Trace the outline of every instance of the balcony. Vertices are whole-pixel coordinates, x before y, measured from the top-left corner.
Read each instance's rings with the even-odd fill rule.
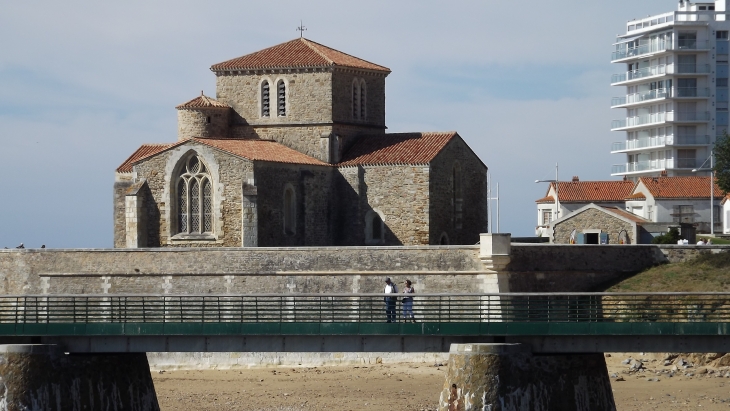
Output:
[[[710,135],[678,135],[672,142],[668,142],[668,145],[684,145],[688,146],[699,145],[710,145]]]
[[[668,74],[681,75],[706,75],[710,74],[710,64],[671,64],[669,65],[660,65],[648,67],[617,74],[613,74],[611,80],[611,84],[616,85],[616,84],[637,82],[642,79],[663,76]]]
[[[613,153],[650,148],[654,148],[668,146],[701,146],[710,144],[710,135],[681,135],[677,136],[669,135],[667,136],[662,136],[642,138],[629,140],[618,142],[613,142],[611,146],[611,152]]]
[[[677,159],[676,169],[677,168],[693,169],[697,167],[697,160],[692,158],[693,159],[680,159]]]
[[[674,87],[669,89],[657,89],[628,95],[621,97],[613,97],[611,103],[611,107],[618,107],[638,104],[654,100],[669,98],[710,98],[710,92],[709,88],[681,87]]]
[[[639,57],[645,55],[665,52],[670,51],[688,51],[709,50],[710,46],[709,41],[703,41],[682,39],[676,41],[670,40],[647,42],[638,46],[621,48],[612,52],[611,61],[615,62],[626,59]]]
[[[611,126],[611,130],[619,130],[668,122],[705,122],[710,120],[710,113],[706,111],[692,112],[672,112],[662,112],[637,116],[618,120],[613,120]]]
[[[660,160],[653,160],[634,162],[622,164],[616,164],[612,166],[612,175],[647,172],[660,171],[669,168],[673,168],[674,160],[672,159],[667,160],[664,159]]]

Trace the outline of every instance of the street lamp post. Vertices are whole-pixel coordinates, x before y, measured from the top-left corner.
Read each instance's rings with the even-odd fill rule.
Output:
[[[556,211],[555,218],[552,220],[557,220],[559,217],[560,208],[558,187],[559,185],[558,180],[559,182],[558,172],[559,168],[558,167],[558,163],[556,163],[556,167],[555,168],[556,172],[556,176],[554,180],[535,180],[535,183],[542,183],[546,182],[551,183],[555,183],[555,195]]]
[[[710,150],[710,156],[704,161],[700,167],[696,169],[692,169],[692,172],[695,173],[699,171],[709,160],[710,162],[710,217],[711,223],[710,230],[710,234],[714,237],[714,171],[713,158],[714,150]]]

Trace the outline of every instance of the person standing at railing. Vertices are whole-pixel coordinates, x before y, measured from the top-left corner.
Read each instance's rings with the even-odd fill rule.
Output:
[[[413,312],[413,298],[412,294],[414,294],[415,290],[410,280],[405,280],[405,286],[402,292],[406,295],[402,299],[403,322],[411,321],[415,323],[415,318]]]
[[[388,276],[385,280],[386,286],[385,284],[384,293],[387,294],[392,294],[395,296],[388,296],[384,297],[386,308],[387,323],[396,322],[396,306],[398,290],[395,284],[391,280]]]

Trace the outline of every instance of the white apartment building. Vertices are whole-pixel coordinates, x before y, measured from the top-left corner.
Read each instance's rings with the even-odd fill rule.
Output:
[[[728,128],[728,32],[730,28],[730,0],[707,1],[694,3],[680,0],[678,10],[630,21],[626,25],[626,33],[617,37],[611,61],[622,66],[621,72],[613,75],[611,84],[621,90],[621,95],[612,99],[611,107],[622,111],[621,118],[612,121],[611,130],[621,133],[623,140],[613,143],[611,152],[624,156],[624,162],[613,165],[612,176],[625,176],[634,182],[640,177],[665,175],[670,176],[708,175],[710,168],[709,156],[716,137]]]

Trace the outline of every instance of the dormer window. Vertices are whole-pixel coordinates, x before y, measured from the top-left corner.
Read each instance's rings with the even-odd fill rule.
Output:
[[[264,81],[261,86],[261,117],[270,117],[270,86],[268,81]]]
[[[286,85],[284,80],[278,80],[277,86],[278,116],[282,117],[286,115]]]

